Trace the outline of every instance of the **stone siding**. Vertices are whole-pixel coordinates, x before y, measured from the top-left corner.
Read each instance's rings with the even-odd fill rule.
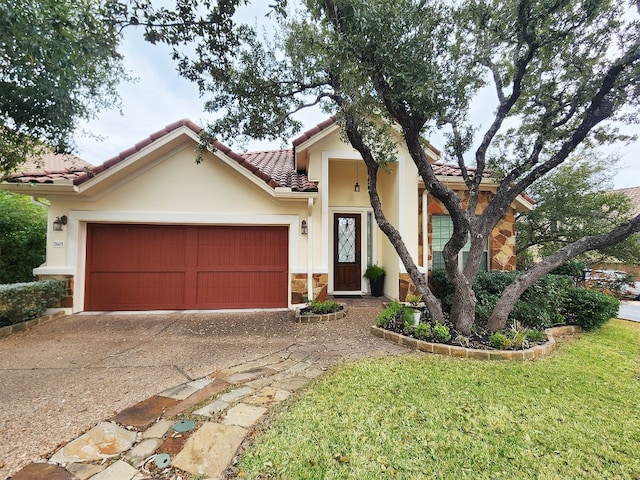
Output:
[[[516,249],[515,210],[509,206],[506,213],[493,230],[489,242],[489,270],[516,271]],[[427,199],[428,209],[428,237],[429,245],[432,245],[432,223],[431,219],[433,215],[444,215],[449,214],[441,202],[430,194]],[[476,214],[482,213],[488,205],[493,195],[492,192],[485,191],[480,193]],[[422,220],[422,202],[419,202],[419,216],[418,220],[419,232],[419,265],[423,267],[422,256],[423,249]],[[468,191],[456,191],[465,205],[468,197]],[[432,252],[430,247],[428,254],[429,266],[431,266]],[[420,189],[418,195],[422,195],[424,189]]]
[[[296,304],[303,303],[303,298],[307,296],[307,274],[301,273],[296,273],[291,275],[291,303]],[[328,274],[312,274],[313,288],[313,300],[320,301],[325,301],[327,298],[328,278]]]

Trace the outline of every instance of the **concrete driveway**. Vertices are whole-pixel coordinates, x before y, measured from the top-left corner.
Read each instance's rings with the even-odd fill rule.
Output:
[[[640,322],[640,301],[625,301],[621,303],[620,309],[618,314],[618,318],[639,322]]]
[[[381,309],[379,299],[364,299],[351,304],[349,314],[345,319],[319,324],[298,324],[293,321],[293,313],[288,311],[225,313],[179,312],[167,314],[113,314],[64,316],[30,330],[0,340],[0,475],[3,479],[28,463],[54,450],[59,444],[68,442],[97,423],[134,404],[168,388],[244,362],[266,356],[294,345],[335,353],[335,363],[366,356],[396,354],[406,350],[369,335],[368,329]]]

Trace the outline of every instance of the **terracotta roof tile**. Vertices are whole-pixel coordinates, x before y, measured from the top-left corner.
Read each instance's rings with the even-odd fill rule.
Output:
[[[462,177],[462,170],[458,165],[454,164],[448,164],[440,162],[437,162],[432,165],[435,174],[443,176],[451,176]],[[475,173],[476,169],[472,167],[467,167],[468,172],[471,174]],[[483,178],[490,177],[491,173],[485,170],[483,174]]]
[[[298,137],[291,142],[294,148],[305,142],[314,136],[332,125],[336,122],[336,116],[334,115],[325,120],[314,127],[306,131]]]
[[[615,190],[613,192],[619,193],[623,193],[627,195],[632,202],[633,206],[632,214],[635,216],[640,215],[640,187],[629,187],[631,188],[626,188]]]
[[[305,172],[295,172],[294,165],[293,149],[282,150],[251,152],[242,154],[248,163],[257,169],[260,174],[273,182],[273,186],[282,187],[290,187],[292,191],[307,192],[314,192],[318,191],[318,186],[317,182],[310,182]]]

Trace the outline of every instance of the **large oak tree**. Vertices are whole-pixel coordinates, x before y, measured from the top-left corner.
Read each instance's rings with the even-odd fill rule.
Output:
[[[99,109],[117,105],[118,98],[116,88],[118,82],[126,77],[117,47],[120,39],[119,28],[102,0],[3,0],[0,4],[0,173],[9,172],[25,161],[27,156],[52,151],[72,151],[72,139],[81,121],[92,118]]]
[[[469,333],[474,323],[475,298],[472,287],[489,234],[512,202],[533,183],[570,159],[578,147],[586,143],[604,144],[620,139],[613,122],[637,123],[640,59],[639,3],[607,0],[356,0],[307,0],[294,4],[281,0],[273,4],[268,35],[260,36],[255,27],[234,22],[236,7],[250,2],[239,0],[178,0],[176,10],[153,9],[148,1],[121,6],[130,24],[143,24],[148,40],[174,45],[180,73],[197,82],[207,99],[206,109],[225,112],[223,118],[209,126],[209,133],[229,142],[243,136],[278,139],[300,128],[291,114],[309,106],[320,105],[328,112],[336,113],[346,139],[359,151],[367,166],[369,195],[378,225],[393,245],[436,320],[444,320],[440,304],[429,289],[396,228],[386,218],[375,184],[383,166],[395,160],[395,142],[399,131],[428,191],[445,205],[453,221],[454,232],[444,249],[445,268],[456,289],[451,318],[459,332]],[[538,278],[576,255],[616,243],[640,229],[639,216],[603,234],[585,236],[556,251],[521,275],[506,289],[489,320],[489,329],[502,329],[517,298]],[[447,132],[446,155],[460,166],[469,194],[466,202],[437,178],[423,150],[424,138],[438,129]],[[476,214],[482,176],[490,171],[499,185],[496,194],[481,216]],[[469,114],[472,103],[490,103],[491,117],[486,125],[474,124]],[[469,238],[471,246],[467,260],[460,271],[457,256]]]

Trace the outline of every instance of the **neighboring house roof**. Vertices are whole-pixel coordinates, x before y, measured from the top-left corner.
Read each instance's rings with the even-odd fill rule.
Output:
[[[640,215],[640,187],[632,187],[628,188],[625,188],[612,191],[615,193],[623,193],[627,195],[631,201],[633,205],[632,215],[635,216]]]
[[[17,172],[9,176],[8,179],[18,178],[20,182],[27,183],[46,183],[58,179],[72,180],[82,173],[92,169],[93,165],[74,155],[68,154],[58,154],[51,152],[38,157],[30,157],[22,164],[17,168]]]
[[[296,172],[293,163],[293,155],[291,150],[284,150],[261,152],[237,153],[218,141],[212,141],[211,146],[235,161],[274,188],[279,187],[289,187],[292,191],[305,192],[318,192],[317,183],[309,181],[305,172]],[[54,171],[45,169],[35,171],[14,173],[7,178],[8,182],[23,183],[53,183],[57,180],[64,180],[71,181],[75,185],[79,185],[98,175],[140,151],[155,141],[167,135],[180,127],[187,127],[198,135],[203,129],[189,120],[185,119],[173,123],[154,133],[142,141],[100,165],[94,166],[87,164],[79,168],[69,168]]]

